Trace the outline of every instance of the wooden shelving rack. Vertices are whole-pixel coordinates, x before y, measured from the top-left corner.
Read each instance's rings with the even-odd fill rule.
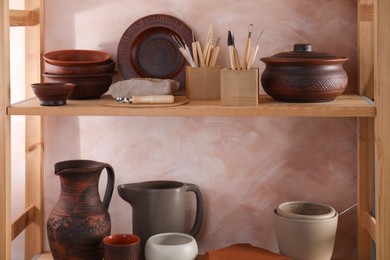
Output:
[[[26,11],[9,10],[8,0],[3,0],[0,4],[0,83],[0,148],[0,222],[0,260],[11,260],[11,241],[25,230],[25,259],[30,259],[34,256],[43,252],[43,233],[44,228],[43,211],[43,121],[45,115],[104,116],[272,116],[309,117],[358,117],[358,173],[358,238],[359,258],[363,260],[370,259],[372,242],[375,241],[376,258],[381,260],[390,259],[390,214],[390,63],[390,0],[358,0],[358,31],[359,83],[358,94],[341,96],[332,102],[319,104],[290,104],[274,102],[269,98],[262,96],[259,107],[221,107],[218,101],[192,101],[184,106],[160,109],[148,108],[136,109],[103,107],[96,101],[70,101],[67,106],[47,108],[39,106],[37,98],[32,98],[10,105],[10,53],[9,26],[25,26],[26,32],[26,86],[33,82],[40,82],[42,65],[41,56],[43,50],[44,0],[26,0]],[[12,131],[10,121],[11,115],[26,115],[26,209],[16,221],[11,222],[11,157],[10,135]],[[372,190],[373,182],[373,168],[375,173],[375,191]],[[371,212],[374,205],[376,209],[374,218]],[[28,87],[26,89],[27,96],[32,96]],[[371,204],[374,195],[376,205]]]

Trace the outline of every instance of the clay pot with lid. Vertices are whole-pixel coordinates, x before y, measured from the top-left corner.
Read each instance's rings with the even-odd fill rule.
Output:
[[[336,97],[342,94],[347,86],[348,81],[348,77],[343,67],[348,58],[344,57],[338,57],[327,53],[314,51],[311,44],[294,44],[294,51],[286,52],[282,52],[272,56],[260,59],[267,65],[261,77],[261,81],[264,91],[275,100],[285,102],[325,102],[334,100]]]

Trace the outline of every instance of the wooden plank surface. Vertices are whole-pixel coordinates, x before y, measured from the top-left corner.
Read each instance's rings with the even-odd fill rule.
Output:
[[[358,195],[358,251],[359,259],[370,259],[373,239],[375,240],[375,226],[371,226],[367,219],[372,209],[373,194],[374,152],[374,122],[373,118],[359,118],[357,123],[358,133],[357,147],[358,151],[357,191]],[[359,0],[358,4],[358,55],[359,83],[358,94],[367,96],[373,99],[374,93],[374,4],[374,0]]]
[[[25,194],[25,200],[26,208],[33,204],[36,208],[33,222],[26,228],[25,235],[25,259],[31,259],[35,255],[43,252],[44,226],[44,185],[43,162],[43,118],[40,116],[33,116],[31,117],[26,117],[26,160],[25,181],[26,185]],[[39,17],[37,20],[41,22],[25,28],[26,32],[26,59],[25,69],[26,73],[25,77],[26,81],[26,96],[29,97],[33,96],[32,90],[29,86],[31,83],[42,82],[42,60],[41,56],[43,52],[44,36],[44,0],[30,0],[25,2],[25,8],[29,10],[34,10],[35,15]]]
[[[39,17],[37,12],[36,11],[26,10],[10,10],[10,15],[9,13],[10,21],[10,26],[30,26],[38,24],[39,20]]]
[[[220,101],[214,100],[201,100],[191,101],[186,105],[174,107],[156,108],[130,108],[125,105],[121,108],[113,107],[106,107],[99,104],[99,100],[68,100],[67,105],[63,106],[44,107],[39,105],[39,101],[35,98],[31,99],[15,104],[8,108],[9,115],[66,115],[75,116],[79,115],[84,116],[88,115],[97,116],[283,116],[306,117],[375,117],[375,108],[371,102],[362,97],[355,95],[344,95],[337,98],[335,101],[322,103],[288,103],[276,102],[267,96],[260,96],[259,106],[221,106]],[[184,97],[175,97],[178,98],[186,98]]]
[[[36,209],[36,207],[35,206],[31,206],[25,210],[13,223],[11,227],[11,240],[15,239],[20,233],[24,231],[29,224],[33,223],[35,215]]]
[[[6,260],[11,259],[11,197],[11,177],[10,179],[11,171],[10,166],[11,162],[10,153],[10,117],[6,115],[6,109],[10,102],[10,56],[9,33],[9,11],[8,0],[0,1],[0,83],[0,153],[0,203],[1,207],[0,214],[0,260]]]
[[[375,8],[376,20],[376,25],[374,41],[375,63],[374,79],[375,85],[375,101],[377,108],[377,115],[375,119],[375,138],[376,146],[375,153],[376,157],[375,173],[376,221],[377,225],[376,232],[376,249],[377,259],[390,259],[390,167],[390,83],[390,14],[390,0],[377,0]]]
[[[373,99],[374,95],[374,39],[374,0],[359,0],[358,13],[358,55],[359,77],[359,94],[364,95],[372,99]]]
[[[358,250],[360,259],[369,259],[371,254],[371,241],[376,238],[369,232],[366,219],[369,212],[371,215],[373,197],[373,193],[372,188],[373,188],[374,150],[374,118],[359,118],[357,124],[358,129],[357,136],[357,154],[358,158],[357,163],[357,182],[358,204]]]

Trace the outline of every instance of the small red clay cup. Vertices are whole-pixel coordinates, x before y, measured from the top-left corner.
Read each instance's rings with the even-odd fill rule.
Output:
[[[140,237],[132,234],[114,234],[103,239],[104,247],[104,260],[116,260],[120,259],[127,260],[139,260],[140,244]]]

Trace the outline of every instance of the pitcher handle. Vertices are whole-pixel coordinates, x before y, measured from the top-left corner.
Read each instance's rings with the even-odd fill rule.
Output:
[[[198,234],[201,228],[203,220],[204,210],[204,202],[202,194],[199,187],[193,184],[186,183],[186,191],[189,192],[194,192],[196,196],[196,214],[194,224],[189,234],[194,237]]]
[[[107,181],[106,190],[104,195],[103,202],[104,207],[108,210],[112,196],[114,187],[115,179],[115,174],[113,169],[111,165],[107,164],[105,164],[105,168],[107,173]]]

